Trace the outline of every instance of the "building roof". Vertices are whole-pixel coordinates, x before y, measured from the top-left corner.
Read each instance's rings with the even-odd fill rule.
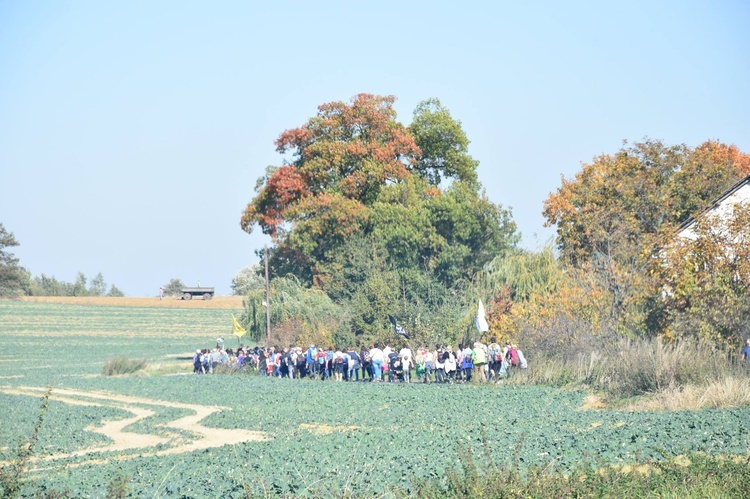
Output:
[[[677,233],[680,233],[695,223],[696,219],[715,208],[745,185],[750,183],[750,174],[734,184],[719,196],[712,201],[710,205],[698,214],[690,217],[682,223],[680,225],[676,230]]]

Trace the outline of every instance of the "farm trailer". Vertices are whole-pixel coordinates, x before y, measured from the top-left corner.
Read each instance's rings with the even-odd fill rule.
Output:
[[[191,300],[195,296],[202,296],[204,300],[211,300],[215,293],[215,287],[186,287],[181,289],[181,299],[186,300]]]

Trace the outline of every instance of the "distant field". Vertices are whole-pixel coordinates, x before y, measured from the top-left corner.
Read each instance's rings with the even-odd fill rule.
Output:
[[[172,297],[165,297],[162,301],[157,297],[23,297],[21,301],[36,303],[55,303],[79,305],[117,306],[122,307],[154,307],[177,308],[192,308],[196,309],[207,308],[242,308],[243,296],[216,296],[209,300],[204,300],[200,298],[195,298],[191,300],[183,300]]]
[[[50,384],[53,388],[49,411],[44,422],[25,495],[32,496],[44,490],[69,488],[72,497],[103,497],[109,480],[119,473],[127,475],[133,497],[244,497],[244,485],[262,496],[266,492],[328,496],[331,490],[353,491],[357,495],[384,494],[391,486],[409,487],[409,477],[443,477],[447,467],[461,465],[455,449],[459,441],[470,445],[480,457],[485,436],[492,456],[499,463],[539,464],[564,472],[586,461],[600,467],[666,459],[697,451],[726,456],[746,456],[750,443],[750,409],[656,412],[585,410],[585,393],[535,387],[346,383],[280,380],[241,375],[100,376],[104,362],[112,357],[147,358],[153,363],[174,362],[188,368],[195,348],[212,346],[219,334],[235,346],[238,340],[231,336],[231,312],[240,310],[242,300],[226,301],[228,307],[195,307],[199,300],[171,307],[152,299],[106,299],[94,302],[0,301],[0,402],[13,415],[0,423],[0,446],[6,453],[19,437],[28,436],[38,415],[39,397]]]

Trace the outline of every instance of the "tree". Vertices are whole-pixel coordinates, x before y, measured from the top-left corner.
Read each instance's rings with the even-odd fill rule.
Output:
[[[257,195],[248,206],[241,220],[242,229],[250,233],[256,223],[279,247],[273,253],[296,267],[297,275],[310,283],[315,277],[314,267],[317,261],[325,260],[325,253],[362,228],[367,216],[367,207],[375,201],[381,189],[387,185],[409,176],[408,167],[420,151],[404,126],[395,120],[394,96],[383,97],[360,93],[349,103],[335,102],[319,106],[317,115],[300,127],[283,132],[275,143],[280,154],[291,152],[293,163],[279,167],[270,167],[256,186]]]
[[[675,235],[664,242],[658,258],[653,260],[651,271],[659,276],[663,285],[660,296],[667,314],[666,334],[671,337],[696,336],[708,341],[730,345],[742,344],[750,327],[750,243],[750,204],[735,204],[727,216],[716,216],[709,213],[697,219],[693,229],[696,235],[695,239],[685,239]]]
[[[19,245],[13,234],[7,231],[2,223],[0,223],[0,297],[16,297],[22,292],[24,279],[23,268],[18,265],[19,259],[14,256],[15,255],[6,249],[11,248]]]
[[[579,265],[599,255],[609,255],[619,261],[647,257],[652,253],[656,240],[662,237],[662,230],[670,231],[689,216],[705,206],[733,183],[750,173],[750,155],[739,152],[735,146],[727,146],[717,142],[707,142],[693,149],[683,145],[666,147],[662,142],[648,139],[629,147],[623,147],[614,155],[600,155],[590,164],[584,163],[581,171],[571,181],[563,178],[561,187],[544,202],[544,214],[548,226],[555,225],[557,229],[557,243],[563,257],[572,264]]]
[[[71,285],[70,290],[70,296],[88,296],[89,294],[86,286],[87,282],[87,278],[85,276],[82,272],[78,272],[76,282]]]
[[[438,99],[434,98],[420,102],[414,112],[413,120],[410,126],[409,130],[421,152],[414,166],[415,171],[433,185],[439,185],[444,178],[451,178],[456,180],[473,184],[477,182],[476,169],[479,163],[468,154],[469,141],[461,126],[461,122],[453,119],[447,109],[443,107]]]
[[[287,344],[299,341],[319,344],[332,344],[334,332],[338,329],[342,316],[342,312],[325,293],[318,289],[305,288],[296,278],[290,276],[274,279],[271,283],[271,320],[273,336],[267,340],[272,344]],[[267,339],[265,300],[265,290],[257,289],[250,291],[244,303],[245,311],[242,321],[248,331],[250,339],[257,341]]]
[[[337,339],[368,344],[391,335],[388,314],[397,313],[414,332],[426,339],[430,328],[439,328],[446,335],[447,323],[455,318],[458,303],[457,290],[494,257],[514,248],[519,239],[510,211],[487,200],[476,177],[477,162],[468,153],[468,140],[460,125],[436,99],[421,103],[415,112],[415,121],[408,129],[398,122],[393,107],[394,98],[360,94],[349,103],[336,102],[319,106],[317,115],[300,127],[283,132],[276,143],[279,153],[292,153],[291,161],[278,167],[269,167],[256,186],[256,196],[248,205],[239,224],[249,233],[256,224],[274,240],[268,261],[272,277],[295,277],[304,285],[322,290],[349,314],[336,331]]]
[[[91,296],[104,296],[107,292],[107,286],[102,273],[100,272],[92,279],[91,279],[89,288],[88,293]]]
[[[44,274],[40,274],[42,275],[33,277],[30,282],[28,294],[31,296],[65,296],[69,295],[70,284],[61,282],[52,276],[47,276]]]
[[[478,163],[467,154],[468,141],[459,125],[436,99],[422,103],[415,113],[416,123],[409,130],[398,122],[392,106],[395,98],[360,94],[349,104],[336,102],[320,106],[318,114],[301,127],[283,132],[276,143],[279,153],[292,152],[292,163],[269,169],[256,185],[257,194],[241,218],[241,227],[250,233],[256,223],[271,237],[276,245],[270,256],[273,270],[279,275],[294,274],[306,282],[325,287],[330,275],[326,267],[344,243],[357,235],[380,234],[394,242],[389,249],[390,258],[399,266],[430,265],[448,282],[465,276],[518,240],[509,212],[491,203],[480,193],[475,170]],[[444,177],[454,178],[454,182],[445,193],[437,184]],[[413,134],[417,134],[425,149],[424,155]]]
[[[176,278],[174,278],[169,281],[169,283],[163,286],[165,296],[178,296],[182,293],[182,289],[185,287],[181,280]]]
[[[122,291],[113,284],[112,284],[106,296],[111,297],[124,297],[125,295]]]
[[[261,274],[260,264],[255,264],[253,265],[242,268],[232,280],[231,287],[233,295],[243,296],[255,290],[265,289],[265,278]]]
[[[597,156],[591,164],[583,164],[582,170],[571,180],[563,179],[561,187],[549,196],[544,205],[546,225],[556,225],[558,247],[565,262],[577,269],[593,272],[607,294],[609,312],[625,333],[658,333],[664,326],[664,311],[658,298],[662,284],[656,275],[648,270],[663,241],[669,238],[679,223],[702,208],[732,184],[750,172],[750,156],[718,142],[707,142],[693,149],[684,145],[666,146],[660,141],[646,140],[641,143],[623,147],[616,154]]]

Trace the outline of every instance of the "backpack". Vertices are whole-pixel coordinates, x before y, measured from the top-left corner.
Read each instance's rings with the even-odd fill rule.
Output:
[[[518,354],[516,349],[510,348],[507,355],[510,365],[514,367],[518,366],[518,360],[519,362]]]
[[[489,357],[490,361],[495,362],[502,362],[502,351],[499,347],[498,345],[494,344],[490,346],[489,351]]]

